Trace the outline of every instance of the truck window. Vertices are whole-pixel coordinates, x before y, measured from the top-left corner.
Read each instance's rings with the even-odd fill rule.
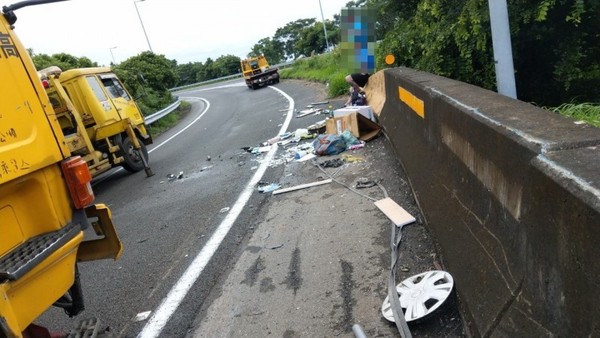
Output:
[[[101,78],[101,80],[104,86],[111,97],[112,99],[119,98],[123,98],[128,101],[130,100],[130,96],[127,93],[123,88],[119,81],[115,78]]]
[[[98,100],[98,101],[102,102],[107,101],[107,97],[106,96],[95,77],[93,76],[87,76],[86,79],[91,88]]]

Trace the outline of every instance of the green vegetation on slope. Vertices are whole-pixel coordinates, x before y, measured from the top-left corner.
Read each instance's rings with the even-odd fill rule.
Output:
[[[151,125],[149,129],[152,136],[154,138],[176,125],[180,120],[186,114],[191,110],[191,104],[187,102],[182,101],[179,107],[173,112],[158,120]]]
[[[546,108],[549,110],[562,115],[570,117],[576,120],[584,121],[589,124],[600,128],[600,104],[584,103],[577,104],[575,103],[566,103],[554,108]]]
[[[336,49],[333,53],[323,54],[297,60],[292,67],[286,69],[280,70],[280,76],[284,79],[301,79],[328,84],[329,97],[334,97],[348,93],[349,86],[345,81],[344,77],[348,74],[340,65],[340,51]]]

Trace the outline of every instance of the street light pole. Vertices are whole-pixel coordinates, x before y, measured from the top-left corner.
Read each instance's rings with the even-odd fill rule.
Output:
[[[330,50],[329,49],[329,44],[327,34],[326,26],[324,17],[321,2],[321,0],[319,0],[319,4],[322,18],[324,32],[326,45],[326,51]]]
[[[498,93],[513,98],[517,98],[512,50],[509,22],[508,9],[506,0],[488,0],[494,57],[496,74],[497,87]]]
[[[110,47],[109,50],[110,51],[113,62],[113,64],[116,64],[115,57],[114,59],[113,49],[117,48],[117,46],[113,46],[115,47]]]
[[[137,4],[139,2],[146,1],[144,0],[135,0],[134,3],[135,8],[143,30],[148,46],[150,51],[153,52],[149,39],[144,26],[141,16],[138,9]]]

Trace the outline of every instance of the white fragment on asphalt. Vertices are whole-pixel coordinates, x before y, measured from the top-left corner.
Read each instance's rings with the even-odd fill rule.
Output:
[[[223,208],[218,212],[221,213],[225,213],[229,211],[230,209],[229,207],[225,207]]]
[[[133,320],[135,322],[143,321],[147,319],[150,315],[152,311],[144,311],[146,312],[141,312],[136,315]]]

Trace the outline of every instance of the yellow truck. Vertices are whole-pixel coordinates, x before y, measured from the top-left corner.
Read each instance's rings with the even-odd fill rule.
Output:
[[[65,137],[65,141],[71,153],[81,155],[88,164],[93,177],[119,165],[132,173],[145,169],[148,176],[153,176],[148,164],[148,152],[145,146],[152,143],[152,139],[146,127],[143,117],[134,100],[110,68],[102,67],[75,69],[63,71],[57,67],[49,67],[38,72]]]
[[[75,316],[84,309],[83,296],[78,269],[78,263],[102,259],[116,259],[122,254],[122,246],[114,226],[109,208],[102,204],[94,204],[95,197],[90,184],[92,177],[85,159],[70,148],[60,119],[42,85],[30,56],[13,31],[16,20],[15,10],[27,6],[51,2],[53,0],[30,0],[3,7],[0,17],[0,265],[0,337],[50,337],[49,331],[34,324],[37,318],[53,305],[61,308],[70,316]],[[97,329],[96,324],[80,330],[81,335]]]
[[[279,76],[278,69],[270,67],[266,58],[262,55],[241,60],[241,70],[247,86],[252,89],[256,89],[262,86],[269,84],[279,83]]]

